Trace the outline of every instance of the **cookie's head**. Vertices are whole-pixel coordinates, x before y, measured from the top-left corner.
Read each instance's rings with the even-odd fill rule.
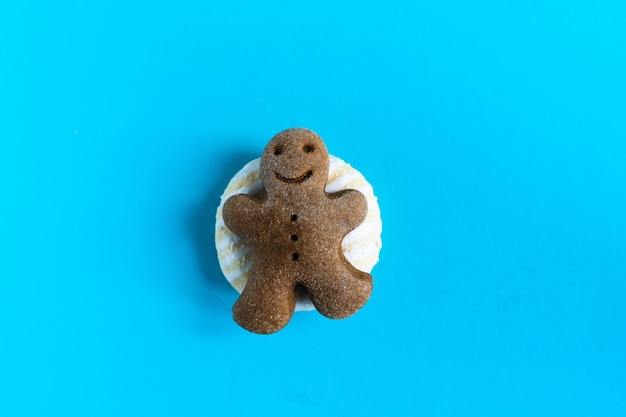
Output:
[[[311,188],[324,189],[328,177],[329,165],[329,157],[327,149],[321,138],[313,131],[302,128],[294,128],[282,131],[272,138],[263,152],[261,160],[261,172],[265,189],[269,191],[290,188]]]

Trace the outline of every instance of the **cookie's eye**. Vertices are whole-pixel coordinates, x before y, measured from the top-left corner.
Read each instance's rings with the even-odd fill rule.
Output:
[[[308,144],[304,146],[303,149],[304,152],[309,153],[313,152],[315,149],[314,145]]]
[[[282,152],[282,148],[280,146],[276,146],[278,147],[274,148],[274,155],[280,155]]]

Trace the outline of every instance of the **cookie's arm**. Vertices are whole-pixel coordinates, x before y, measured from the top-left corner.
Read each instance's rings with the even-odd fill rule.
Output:
[[[341,218],[346,228],[346,233],[358,227],[365,219],[368,211],[367,202],[365,196],[357,190],[350,189],[348,190],[343,190],[329,195],[333,205],[334,210],[337,214],[337,218]]]
[[[256,233],[256,229],[260,223],[259,220],[260,215],[261,203],[257,198],[244,194],[239,194],[231,197],[223,204],[223,218],[226,225],[231,231],[243,239],[250,241]]]

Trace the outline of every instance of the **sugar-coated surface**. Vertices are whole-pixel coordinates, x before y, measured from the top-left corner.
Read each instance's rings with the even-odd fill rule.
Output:
[[[304,128],[291,128],[276,134],[265,147],[260,162],[261,181],[263,185],[262,195],[235,194],[226,200],[221,208],[225,226],[242,239],[250,248],[250,268],[246,285],[233,308],[233,318],[241,326],[255,333],[273,333],[282,329],[290,320],[295,310],[296,294],[307,293],[311,302],[320,313],[330,318],[341,319],[353,315],[367,302],[371,293],[373,280],[371,275],[354,267],[343,254],[341,244],[346,235],[363,223],[367,216],[368,206],[365,195],[353,188],[329,194],[325,189],[329,178],[329,156],[325,143],[314,131]]]
[[[382,243],[381,238],[382,224],[379,206],[372,187],[361,173],[347,163],[333,155],[329,155],[329,176],[325,190],[330,193],[346,189],[356,189],[365,195],[368,206],[368,212],[365,221],[343,239],[342,244],[342,250],[347,259],[357,268],[365,272],[371,272],[378,261]],[[223,204],[230,196],[238,194],[247,194],[254,195],[263,189],[260,174],[260,157],[246,164],[240,171],[235,174],[224,191],[216,215],[216,221],[215,240],[220,266],[226,278],[238,292],[242,291],[247,281],[250,267],[250,249],[243,241],[225,226],[222,215]],[[296,311],[310,311],[315,309],[307,294],[297,297]]]

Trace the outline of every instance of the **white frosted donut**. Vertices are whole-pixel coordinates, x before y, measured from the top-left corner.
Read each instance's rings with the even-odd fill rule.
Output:
[[[378,257],[382,244],[381,238],[382,226],[379,207],[371,185],[367,181],[361,173],[339,158],[329,155],[329,173],[325,190],[330,193],[348,189],[354,189],[360,191],[367,199],[368,212],[365,221],[355,229],[346,235],[342,242],[342,250],[346,258],[353,266],[362,271],[369,273],[378,261]],[[249,162],[232,178],[221,196],[221,201],[216,214],[215,241],[220,267],[227,280],[241,294],[248,280],[251,263],[250,255],[252,250],[225,225],[222,215],[223,204],[229,197],[239,194],[249,194],[253,195],[263,190],[260,171],[260,158]],[[315,309],[309,297],[306,295],[297,299],[295,311],[309,311]]]

